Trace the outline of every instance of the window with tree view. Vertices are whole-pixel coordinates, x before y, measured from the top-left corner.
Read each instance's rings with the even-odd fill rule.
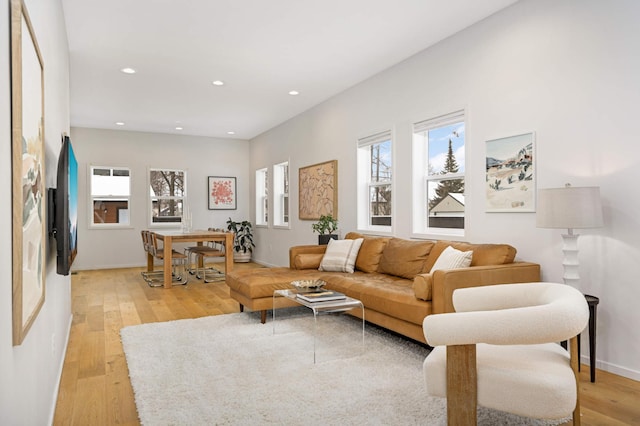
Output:
[[[392,186],[393,181],[392,166],[392,145],[391,132],[387,131],[358,140],[358,147],[359,212],[358,216],[359,228],[364,229],[391,231],[392,221]]]
[[[422,176],[414,176],[414,182],[418,182],[419,193],[413,192],[417,199],[421,199],[419,211],[414,211],[414,232],[432,232],[437,229],[456,233],[456,230],[464,230],[465,222],[465,198],[464,194],[465,182],[465,134],[464,111],[459,112],[414,124],[414,171]]]
[[[186,172],[179,170],[172,170],[150,169],[149,173],[151,216],[153,224],[169,223],[170,224],[182,222],[186,192]]]

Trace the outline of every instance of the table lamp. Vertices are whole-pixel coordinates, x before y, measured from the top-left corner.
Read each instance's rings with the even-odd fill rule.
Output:
[[[599,187],[573,187],[567,183],[564,188],[558,188],[540,189],[538,193],[538,204],[536,216],[536,226],[540,228],[565,228],[569,231],[563,235],[563,248],[564,258],[563,262],[564,272],[563,279],[565,283],[577,288],[579,277],[579,266],[577,241],[579,234],[574,234],[573,230],[583,228],[595,228],[603,226],[603,218]]]

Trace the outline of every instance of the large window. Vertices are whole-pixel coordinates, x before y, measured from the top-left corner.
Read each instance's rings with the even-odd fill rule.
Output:
[[[358,140],[358,229],[382,232],[391,232],[392,228],[393,208],[392,200],[393,180],[392,142],[391,131],[385,131]]]
[[[101,227],[104,226],[128,226],[130,222],[130,172],[129,168],[101,166],[90,166],[90,196],[92,208],[92,213],[91,226]]]
[[[256,225],[264,226],[268,225],[268,168],[256,170]]]
[[[172,224],[181,223],[185,206],[186,190],[186,172],[181,170],[149,169],[149,188],[151,212],[151,224]]]
[[[273,204],[274,210],[274,225],[277,226],[288,227],[289,223],[289,161],[274,165],[273,170],[274,192],[274,200]]]
[[[465,223],[465,119],[464,110],[416,123],[413,127],[413,148],[414,192],[413,231],[417,234],[438,234],[463,235]]]

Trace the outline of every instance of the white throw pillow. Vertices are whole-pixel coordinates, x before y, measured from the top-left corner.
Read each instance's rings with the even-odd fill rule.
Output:
[[[329,240],[328,246],[321,262],[319,269],[321,271],[344,272],[353,273],[356,259],[364,238],[359,238],[357,239],[333,240]]]
[[[448,246],[440,255],[434,264],[430,272],[431,274],[436,270],[440,270],[455,269],[469,267],[471,263],[473,252],[468,250],[464,252],[456,249],[450,246]]]

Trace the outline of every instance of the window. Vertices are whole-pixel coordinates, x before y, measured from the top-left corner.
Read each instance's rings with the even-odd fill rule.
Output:
[[[392,232],[392,191],[393,187],[392,164],[392,142],[391,131],[385,131],[358,140],[358,229],[371,230],[381,232]]]
[[[415,203],[413,214],[413,232],[419,234],[434,234],[463,235],[465,223],[465,116],[464,111],[458,111],[453,113],[416,123],[413,127],[413,186]]]
[[[127,168],[90,166],[90,196],[92,207],[92,213],[91,226],[114,226],[119,225],[128,226],[130,223],[130,170]]]
[[[256,225],[261,225],[266,226],[268,223],[268,169],[264,168],[256,171]]]
[[[181,170],[172,170],[150,169],[149,176],[151,219],[151,224],[172,224],[181,223],[185,206],[186,188],[186,172]]]
[[[274,225],[279,226],[289,226],[289,161],[274,165],[273,169],[274,191],[274,200],[273,204],[274,210]]]

